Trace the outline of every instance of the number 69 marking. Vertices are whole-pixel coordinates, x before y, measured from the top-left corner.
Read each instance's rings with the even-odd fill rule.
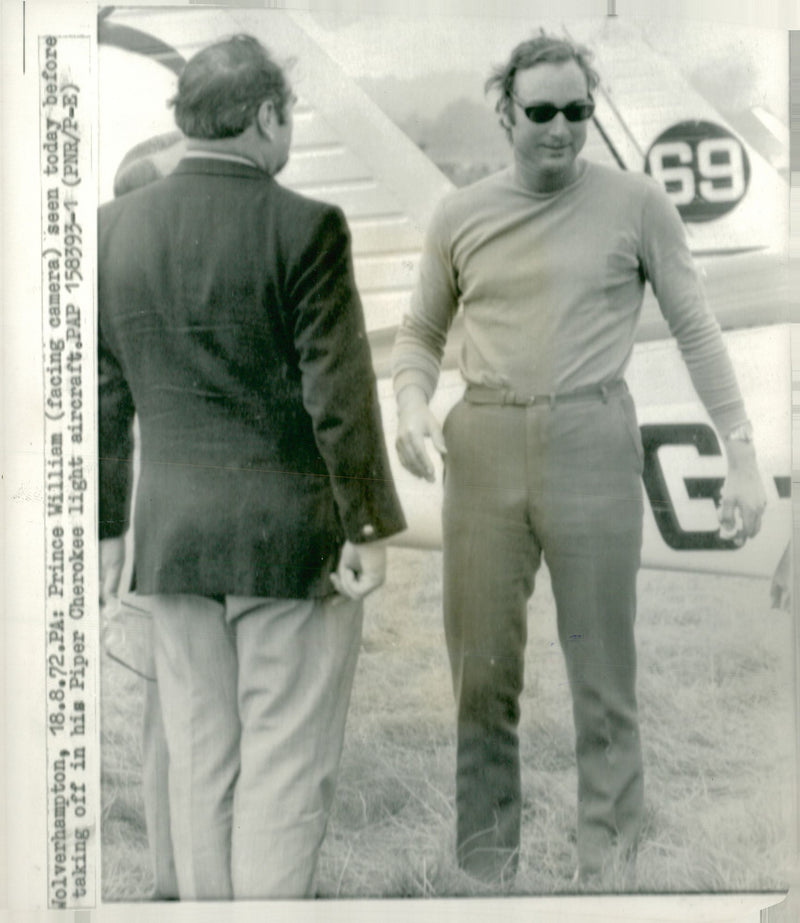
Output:
[[[674,126],[662,134],[651,147],[648,153],[645,168],[662,185],[686,221],[706,221],[720,216],[734,207],[743,197],[747,189],[750,171],[746,153],[740,141],[720,126],[705,122],[689,122]]]
[[[739,201],[746,188],[742,147],[734,138],[715,138],[701,140],[694,149],[688,142],[665,142],[654,146],[650,153],[651,175],[662,183],[676,205],[686,205],[693,201],[698,193],[706,202],[722,202]],[[670,161],[676,161],[690,166],[669,166]]]

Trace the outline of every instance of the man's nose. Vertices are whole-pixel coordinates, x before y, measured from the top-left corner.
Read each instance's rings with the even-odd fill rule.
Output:
[[[569,124],[563,112],[557,112],[551,121],[549,127],[551,132],[555,134],[562,135],[568,132],[568,126]]]

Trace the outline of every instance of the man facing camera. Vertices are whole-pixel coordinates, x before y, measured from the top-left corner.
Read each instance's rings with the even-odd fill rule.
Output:
[[[101,585],[105,595],[115,592],[122,567],[131,493],[132,421],[137,415],[141,437],[134,523],[134,585],[153,613],[156,674],[168,749],[171,831],[181,899],[281,898],[309,896],[334,791],[362,625],[362,599],[385,579],[385,539],[405,527],[389,471],[364,320],[354,282],[348,230],[340,210],[284,190],[273,178],[288,161],[292,132],[293,93],[282,70],[255,38],[241,35],[205,48],[187,63],[173,101],[176,122],[187,139],[187,152],[173,173],[100,208],[98,246]]]
[[[457,705],[457,851],[460,864],[473,875],[491,881],[512,879],[518,862],[522,797],[517,729],[526,637],[526,607],[543,556],[548,565],[557,609],[558,630],[572,693],[578,774],[577,883],[586,889],[631,887],[643,810],[643,772],[635,687],[634,621],[642,536],[642,446],[633,403],[624,381],[647,280],[651,283],[701,399],[726,443],[728,471],[719,519],[744,539],[757,533],[765,500],[742,398],[716,322],[706,305],[677,211],[661,188],[647,176],[608,169],[581,159],[598,79],[584,48],[544,33],[519,45],[487,84],[499,94],[497,110],[514,152],[511,168],[451,194],[440,205],[428,229],[416,291],[394,347],[394,371],[399,413],[398,450],[402,463],[417,476],[433,479],[426,439],[446,455],[444,511],[444,621]],[[435,390],[447,333],[460,304],[466,333],[460,363],[467,390],[442,427],[427,406]]]

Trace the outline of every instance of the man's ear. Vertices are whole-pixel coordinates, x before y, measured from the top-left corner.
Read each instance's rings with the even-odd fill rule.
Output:
[[[259,133],[271,140],[273,135],[274,128],[277,121],[277,114],[274,104],[272,100],[264,100],[260,105],[256,114],[256,121]]]

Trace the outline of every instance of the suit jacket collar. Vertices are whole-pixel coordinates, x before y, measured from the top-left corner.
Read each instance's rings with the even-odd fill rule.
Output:
[[[270,175],[256,166],[234,161],[211,157],[192,156],[181,159],[172,173],[177,174],[215,175],[238,176],[251,179],[272,180]]]

